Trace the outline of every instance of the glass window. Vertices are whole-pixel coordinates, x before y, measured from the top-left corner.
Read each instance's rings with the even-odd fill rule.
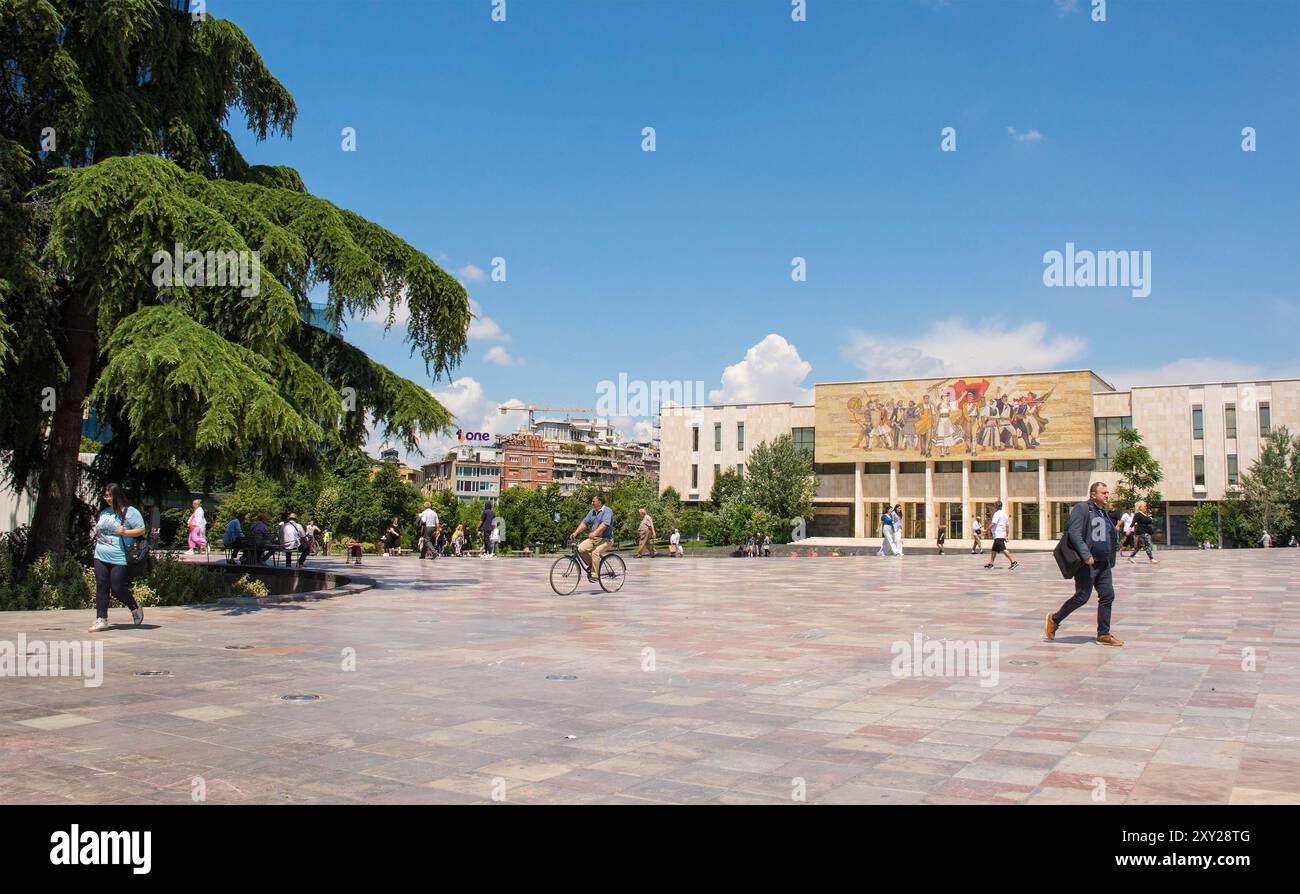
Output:
[[[815,453],[815,428],[811,427],[792,428],[792,435],[795,447],[806,450],[811,455]]]
[[[1038,472],[1038,460],[1011,460],[1009,463],[1009,471],[1014,473],[1017,472]]]
[[[1040,506],[1035,502],[1023,502],[1018,504],[1019,528],[1019,539],[1028,540],[1040,540],[1039,520]]]
[[[1194,457],[1194,484],[1201,487],[1205,486],[1205,467],[1203,455],[1198,455]]]
[[[737,450],[742,451],[745,449],[744,443],[745,433],[745,422],[737,422]]]
[[[1112,471],[1111,463],[1113,454],[1122,447],[1118,435],[1123,429],[1132,428],[1132,419],[1129,415],[1125,417],[1099,417],[1094,420],[1095,432],[1095,450],[1096,456],[1094,468],[1099,471]]]
[[[715,452],[720,452],[722,449],[722,422],[714,422],[714,448]]]
[[[889,462],[869,462],[864,464],[864,474],[882,474],[889,475],[891,468]]]
[[[721,468],[720,464],[713,464],[713,475],[715,482],[720,476],[721,472]]]
[[[899,470],[900,474],[924,474],[925,470],[925,462],[899,462]]]
[[[1199,404],[1192,407],[1192,420],[1193,438],[1197,440],[1203,439],[1204,435],[1203,420],[1203,409]]]
[[[1060,472],[1091,471],[1094,465],[1094,461],[1088,460],[1073,459],[1069,460],[1047,460],[1047,472]]]
[[[1238,468],[1238,458],[1236,454],[1229,454],[1227,457],[1227,479],[1229,484],[1234,486],[1239,483]]]
[[[737,464],[736,468],[736,472],[739,477],[743,478],[744,474],[744,463],[740,464]]]
[[[1227,404],[1225,407],[1225,436],[1229,439],[1235,439],[1237,436],[1237,424],[1235,404]]]
[[[690,483],[691,490],[698,490],[698,464],[692,464],[691,469],[691,485]],[[696,429],[697,433],[698,429]]]
[[[699,426],[692,426],[692,452],[699,452]]]
[[[1271,436],[1271,408],[1269,403],[1259,403],[1259,425],[1260,437],[1265,438]]]
[[[943,461],[934,463],[934,469],[935,473],[962,473],[962,462],[958,461]]]
[[[971,462],[971,469],[972,473],[996,473],[1000,472],[1000,465],[999,461],[993,460],[976,460]]]

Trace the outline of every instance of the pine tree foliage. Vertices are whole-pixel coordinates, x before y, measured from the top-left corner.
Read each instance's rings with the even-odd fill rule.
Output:
[[[62,552],[51,539],[50,511],[66,513],[69,484],[74,478],[76,413],[93,408],[116,434],[100,458],[107,465],[127,463],[138,480],[181,463],[203,472],[252,459],[267,473],[283,475],[315,468],[323,448],[359,446],[370,423],[410,448],[424,435],[447,431],[452,418],[425,387],[394,374],[336,335],[305,324],[311,296],[324,295],[327,317],[336,324],[355,314],[385,314],[390,328],[404,308],[406,341],[433,380],[449,373],[464,354],[471,309],[464,287],[426,256],[384,228],[311,193],[291,168],[249,165],[226,128],[238,119],[257,139],[290,135],[297,107],[238,26],[210,15],[198,22],[158,0],[0,0],[0,388],[0,454],[8,481],[39,481],[42,494],[32,536],[37,546]],[[159,254],[179,247],[185,252],[258,253],[260,272],[256,294],[240,281],[213,285],[211,264],[202,283],[187,275],[159,284]]]

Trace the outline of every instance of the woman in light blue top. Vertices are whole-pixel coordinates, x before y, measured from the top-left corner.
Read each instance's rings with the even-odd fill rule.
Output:
[[[96,619],[88,631],[97,632],[108,628],[107,616],[110,593],[130,609],[135,625],[139,626],[143,620],[143,611],[131,593],[131,584],[127,566],[126,550],[147,531],[139,510],[130,506],[121,488],[115,484],[107,484],[102,495],[104,505],[96,521],[95,531],[94,569],[96,581]]]

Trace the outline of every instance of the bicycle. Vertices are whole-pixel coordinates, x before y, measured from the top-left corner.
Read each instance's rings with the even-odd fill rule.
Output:
[[[577,547],[577,542],[573,541],[572,553],[559,558],[553,563],[549,577],[551,587],[558,596],[565,596],[573,594],[588,572],[586,563],[582,559]],[[605,554],[600,561],[599,585],[607,593],[618,592],[622,588],[626,575],[626,567],[622,558],[611,551]]]

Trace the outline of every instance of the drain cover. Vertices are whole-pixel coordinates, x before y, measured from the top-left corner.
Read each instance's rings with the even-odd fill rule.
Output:
[[[298,702],[319,700],[321,696],[312,694],[291,694],[287,695],[282,695],[280,699],[287,701]]]
[[[137,672],[133,675],[145,677],[164,676],[171,676],[173,672],[166,670],[147,670]]]
[[[812,640],[824,638],[825,634],[817,631],[807,631],[789,635],[791,638],[808,640]]]
[[[226,650],[250,650],[255,647],[248,645],[228,645],[223,648]]]
[[[560,681],[569,681],[578,679],[576,675],[562,674],[553,674],[545,676],[547,680]]]
[[[1039,662],[1033,660],[1011,659],[1008,663],[1013,666],[1038,666]]]

